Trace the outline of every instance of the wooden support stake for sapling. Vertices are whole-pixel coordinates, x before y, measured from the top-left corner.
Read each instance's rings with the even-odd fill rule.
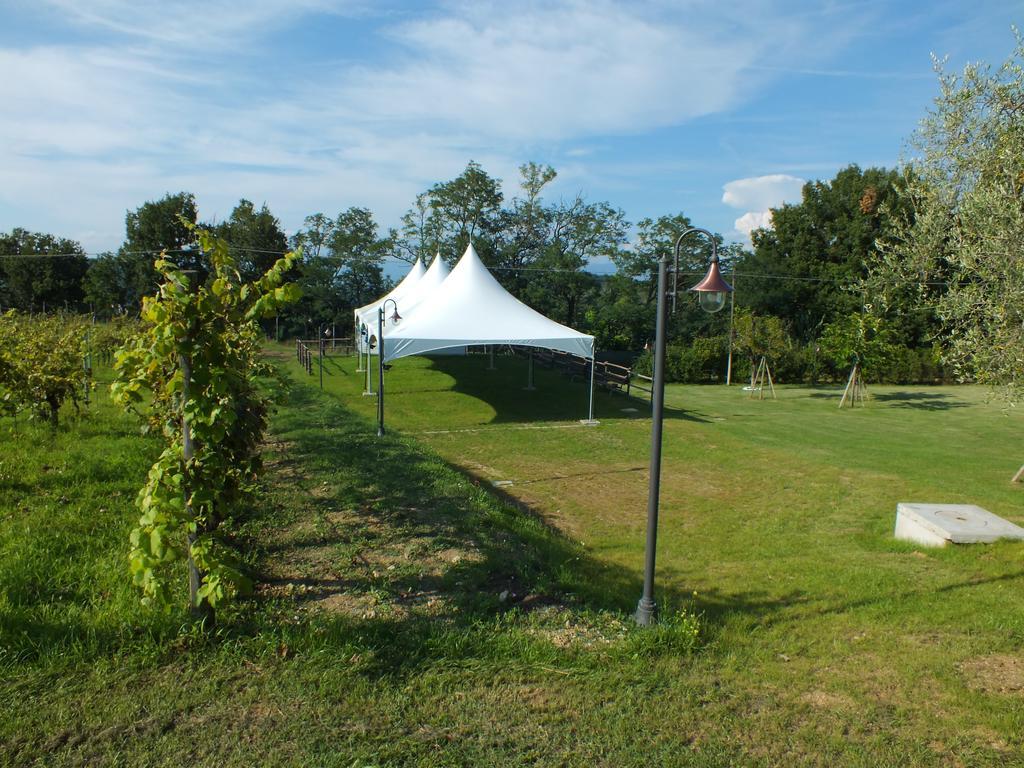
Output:
[[[766,358],[762,358],[764,364],[764,368],[771,394],[773,399],[777,399],[770,370],[770,367],[767,363]],[[763,380],[762,382],[762,388],[763,386]]]
[[[839,409],[843,407],[848,397],[849,397],[851,407],[855,407],[858,396],[862,406],[866,406],[865,397],[866,388],[863,383],[863,377],[859,363],[856,363],[851,371],[848,381],[839,405]]]

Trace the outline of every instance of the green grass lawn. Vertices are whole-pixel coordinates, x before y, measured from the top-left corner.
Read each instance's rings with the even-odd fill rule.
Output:
[[[930,550],[893,542],[891,534],[898,501],[969,502],[1023,524],[1020,489],[1008,481],[1022,461],[1020,415],[989,403],[977,387],[872,388],[869,408],[838,411],[838,390],[779,388],[779,400],[753,401],[736,386],[668,388],[657,594],[667,620],[655,630],[638,630],[628,621],[641,590],[650,422],[645,402],[598,393],[595,428],[578,424],[588,411],[586,385],[538,368],[536,392],[525,392],[525,361],[501,356],[491,372],[484,357],[399,360],[386,376],[387,437],[375,436],[375,399],[359,395],[364,385],[351,357],[327,360],[324,391],[278,348],[291,384],[269,436],[267,489],[236,532],[260,581],[256,595],[224,614],[212,638],[190,630],[181,610],[162,613],[140,607],[126,577],[126,536],[135,515],[131,502],[156,448],[103,399],[52,435],[44,426],[0,421],[0,765],[390,765],[1024,765],[1024,544]]]

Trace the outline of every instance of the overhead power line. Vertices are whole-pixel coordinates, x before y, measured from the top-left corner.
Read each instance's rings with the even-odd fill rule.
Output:
[[[66,258],[79,256],[94,257],[109,255],[147,255],[152,256],[182,254],[197,254],[200,250],[193,248],[178,249],[106,252],[86,252],[31,254],[12,253],[0,254],[0,259]],[[747,279],[818,283],[850,284],[850,281],[834,278],[826,278],[734,271],[726,273]],[[581,271],[574,269],[534,267],[489,267],[490,271],[513,272],[563,273],[575,274]],[[326,257],[319,258],[336,260],[339,266],[354,263],[388,262],[410,264],[407,260],[393,256],[384,256],[379,259],[365,258]],[[229,249],[234,251],[283,257],[286,252],[229,245]],[[898,283],[902,285],[920,285],[936,287],[946,287],[950,284],[944,281],[906,280]],[[696,277],[703,276],[704,271],[680,271],[679,276]]]

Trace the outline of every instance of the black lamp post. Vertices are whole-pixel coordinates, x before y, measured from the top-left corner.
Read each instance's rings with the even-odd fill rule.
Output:
[[[369,328],[365,323],[361,323],[361,334],[366,350],[366,367],[365,371],[366,377],[366,389],[362,394],[365,396],[371,396],[375,393],[372,390],[372,373],[370,367],[370,361],[371,351],[376,347],[377,338],[370,333]]]
[[[635,620],[638,625],[645,626],[652,624],[657,618],[657,606],[653,597],[660,483],[664,392],[664,364],[666,341],[667,278],[668,256],[659,259],[656,331],[652,393],[652,434],[647,528],[643,593],[636,610]],[[712,256],[708,271],[703,280],[688,290],[697,292],[700,306],[706,312],[713,313],[722,309],[732,288],[721,276],[716,240],[713,234],[702,228],[689,228],[674,241],[672,309],[675,310],[678,281],[680,248],[683,239],[692,233],[701,233],[710,240]]]
[[[402,319],[398,312],[396,300],[388,298],[378,309],[378,333],[377,337],[378,343],[379,374],[378,385],[378,437],[382,437],[385,433],[384,426],[384,372],[385,368],[384,361],[384,346],[383,331],[385,323],[385,310],[388,302],[392,303],[395,308],[391,320],[393,324],[397,324]]]

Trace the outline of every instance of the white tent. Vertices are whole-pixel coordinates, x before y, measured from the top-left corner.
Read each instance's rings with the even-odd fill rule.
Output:
[[[410,318],[417,308],[437,292],[448,277],[451,271],[438,252],[423,277],[396,301],[398,312],[402,318]],[[373,327],[376,328],[377,317],[375,313]],[[385,336],[390,329],[389,327],[385,329]]]
[[[385,361],[452,347],[471,345],[516,345],[554,349],[590,358],[594,355],[594,338],[551,320],[521,302],[506,291],[488,271],[471,245],[441,286],[410,309],[408,316],[399,308],[402,319],[398,324],[389,323],[384,332]]]
[[[440,287],[409,310],[398,323],[388,322],[384,329],[383,348],[385,361],[469,345],[515,345],[559,350],[591,359],[590,422],[593,414],[594,338],[551,320],[518,300],[505,290],[485,267],[470,243],[463,256]]]
[[[354,317],[357,333],[361,324],[365,324],[368,328],[376,329],[378,308],[391,298],[397,302],[412,292],[426,273],[424,265],[418,257],[410,270],[402,280],[386,295],[368,304],[354,310]]]

